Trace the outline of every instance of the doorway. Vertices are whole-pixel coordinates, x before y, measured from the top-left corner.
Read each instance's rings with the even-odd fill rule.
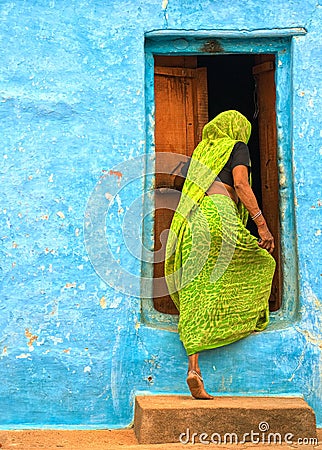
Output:
[[[175,191],[173,183],[174,178],[173,173],[177,162],[191,156],[193,150],[201,138],[203,125],[224,110],[236,109],[246,116],[252,124],[252,133],[249,143],[252,165],[252,187],[276,241],[276,248],[273,255],[277,262],[277,266],[270,299],[270,310],[275,311],[281,307],[282,290],[280,255],[280,240],[276,138],[275,87],[275,54],[230,54],[228,55],[196,56],[154,56],[155,134],[156,160],[156,173],[154,247],[156,257],[154,263],[154,307],[157,311],[168,314],[179,314],[166,290],[164,279],[164,261],[165,239],[160,237],[164,231],[169,229],[174,210],[179,199],[179,194]],[[252,234],[257,235],[257,230],[250,219],[247,225]],[[165,152],[172,157],[161,158]]]

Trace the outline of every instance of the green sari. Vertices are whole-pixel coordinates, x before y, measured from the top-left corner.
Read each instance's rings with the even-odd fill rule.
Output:
[[[171,224],[166,249],[165,274],[169,292],[180,313],[178,329],[182,341],[188,355],[204,350],[228,344],[244,337],[253,332],[264,330],[269,321],[268,303],[275,266],[275,262],[269,253],[258,246],[257,240],[245,227],[249,213],[240,201],[237,206],[231,198],[221,194],[204,195],[225,165],[236,143],[241,141],[247,144],[251,131],[251,124],[243,115],[236,111],[226,111],[216,117],[204,127],[201,141],[193,153],[180,201]]]

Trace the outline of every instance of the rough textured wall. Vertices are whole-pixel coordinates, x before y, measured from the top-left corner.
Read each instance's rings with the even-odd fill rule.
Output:
[[[278,30],[290,27],[306,27],[307,35],[293,39],[293,68],[290,77],[293,82],[291,137],[295,187],[296,224],[300,289],[300,320],[277,330],[272,329],[236,344],[201,355],[201,364],[212,391],[221,393],[256,394],[302,394],[313,407],[322,426],[321,387],[321,317],[321,215],[322,199],[320,178],[322,153],[320,120],[321,96],[320,2],[275,0],[268,2],[255,0],[227,5],[218,0],[198,2],[173,0],[115,1],[14,0],[0,2],[1,66],[1,194],[1,306],[0,311],[2,392],[0,401],[1,427],[119,427],[131,423],[134,392],[185,392],[186,358],[176,333],[148,327],[140,320],[141,301],[130,293],[139,291],[140,261],[140,242],[132,237],[133,253],[128,252],[120,231],[126,212],[133,202],[138,202],[137,210],[140,218],[140,197],[143,193],[144,158],[141,165],[124,163],[144,155],[146,129],[145,94],[144,33],[155,30]],[[128,272],[133,284],[127,285],[127,275],[115,283],[124,290],[113,289],[106,281],[116,276],[115,267],[104,266],[104,247],[95,242],[88,244],[97,261],[104,267],[105,281],[91,264],[83,233],[90,226],[84,217],[89,199],[91,208],[102,208],[101,226],[108,236],[110,256]],[[105,192],[106,206],[96,195],[101,183],[109,189]],[[129,181],[119,194],[119,182],[127,177]]]

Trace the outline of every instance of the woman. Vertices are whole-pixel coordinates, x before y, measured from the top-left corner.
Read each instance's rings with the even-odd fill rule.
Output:
[[[249,183],[250,173],[250,159],[247,145],[251,131],[251,124],[240,112],[232,110],[221,113],[204,127],[201,141],[193,153],[180,201],[173,218],[167,243],[165,267],[166,278],[170,294],[180,313],[178,330],[189,359],[187,383],[193,397],[199,399],[213,399],[205,390],[198,362],[198,356],[200,351],[229,344],[247,336],[253,332],[264,330],[269,322],[268,302],[276,262],[270,254],[274,249],[274,241]],[[249,213],[258,228],[259,240],[252,236],[245,227]]]

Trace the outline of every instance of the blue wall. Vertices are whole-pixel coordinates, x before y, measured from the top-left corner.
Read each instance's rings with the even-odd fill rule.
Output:
[[[283,310],[273,316],[270,328],[235,344],[201,354],[201,363],[209,390],[218,394],[255,395],[302,395],[314,409],[319,426],[322,426],[322,314],[321,261],[322,217],[321,166],[322,152],[320,116],[321,106],[321,2],[296,0],[262,2],[256,0],[226,5],[220,0],[197,2],[178,0],[138,1],[15,0],[0,2],[1,64],[1,193],[1,303],[0,307],[1,361],[0,421],[2,428],[48,427],[79,428],[121,427],[132,423],[134,393],[185,393],[186,356],[176,333],[149,317],[148,308],[140,298],[142,267],[140,218],[146,213],[145,238],[148,243],[151,236],[150,194],[142,197],[151,180],[143,176],[151,164],[153,116],[148,63],[149,53],[145,54],[145,35],[157,45],[164,38],[164,50],[173,48],[171,38],[218,37],[233,38],[226,44],[242,52],[266,38],[261,51],[269,49],[269,39],[289,42],[285,61],[287,73],[280,68],[277,89],[283,233],[287,290]],[[143,283],[144,297],[149,291],[149,283]],[[295,28],[303,28],[308,32],[303,34]],[[144,276],[149,265],[143,264]]]

